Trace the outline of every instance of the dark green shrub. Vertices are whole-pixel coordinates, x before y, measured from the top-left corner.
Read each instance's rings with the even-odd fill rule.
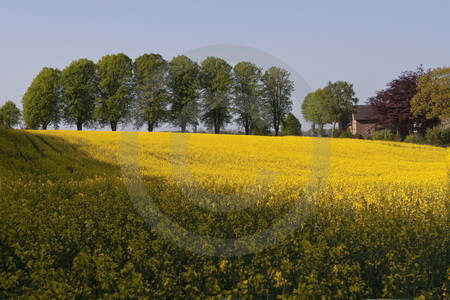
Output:
[[[425,137],[427,142],[433,145],[446,145],[450,144],[450,128],[446,128],[444,129],[440,126],[435,126],[435,127],[427,129]]]
[[[301,136],[302,134],[301,124],[299,120],[291,113],[286,117],[286,118],[283,123],[283,125],[281,131],[281,135],[286,136]]]
[[[421,144],[425,142],[425,141],[424,137],[419,134],[413,134],[405,137],[404,142],[409,143],[414,143]]]
[[[349,129],[345,129],[347,130],[344,130],[339,133],[339,137],[342,138],[355,138],[355,136],[351,133]]]
[[[375,131],[371,131],[370,136],[372,140],[385,140],[390,141],[394,140],[395,136],[393,132],[390,130],[379,130]]]
[[[251,133],[253,135],[261,135],[266,136],[271,135],[271,133],[270,129],[266,124],[258,122],[254,126]]]

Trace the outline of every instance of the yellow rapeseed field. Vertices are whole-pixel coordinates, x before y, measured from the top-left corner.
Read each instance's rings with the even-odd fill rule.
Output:
[[[279,295],[295,299],[343,299],[390,298],[447,299],[450,291],[449,238],[449,149],[396,142],[300,137],[274,137],[202,134],[52,131],[0,131],[0,251],[0,298],[34,297],[47,298],[67,297],[72,298],[248,298],[255,296],[271,299]],[[130,186],[139,186],[135,178],[142,179],[146,197],[134,197]],[[306,207],[304,223],[295,223],[293,210]],[[217,239],[216,245],[203,242],[202,237]],[[176,223],[185,230],[170,231]],[[158,210],[169,219],[169,224],[157,214]],[[270,227],[270,235],[257,235]],[[223,256],[234,249],[238,255]]]
[[[416,201],[422,210],[431,205],[443,206],[449,191],[449,150],[432,146],[380,141],[371,141],[351,139],[336,139],[301,137],[269,137],[253,136],[168,133],[87,132],[59,131],[45,131],[37,134],[58,136],[78,145],[98,160],[119,165],[121,156],[127,155],[129,148],[135,148],[139,154],[136,158],[143,176],[154,176],[163,178],[181,185],[198,185],[213,193],[237,193],[247,190],[253,193],[283,194],[287,199],[298,197],[301,190],[312,189],[329,194],[336,200],[341,200],[358,207],[361,201],[378,204],[406,205]],[[311,184],[318,176],[321,180],[316,187]],[[229,191],[230,185],[234,191]]]

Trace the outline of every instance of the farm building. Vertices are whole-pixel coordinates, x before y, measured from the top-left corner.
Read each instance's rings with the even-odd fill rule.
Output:
[[[372,109],[370,105],[355,105],[355,112],[352,114],[349,126],[350,132],[354,135],[360,135],[364,137],[368,137],[371,129],[375,128],[375,121],[372,117]]]

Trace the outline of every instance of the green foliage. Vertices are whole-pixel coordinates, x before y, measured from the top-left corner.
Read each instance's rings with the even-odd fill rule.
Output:
[[[336,136],[335,132],[335,125],[340,122],[344,122],[348,120],[358,100],[353,89],[353,85],[343,81],[338,81],[333,83],[329,82],[327,86],[308,94],[305,98],[302,104],[302,114],[306,120],[313,123],[312,128],[314,132],[316,123],[321,129],[320,137],[323,135],[323,125],[328,123],[333,124],[331,132],[331,136]]]
[[[95,63],[87,59],[80,59],[74,61],[62,71],[61,78],[61,82],[63,90],[63,103],[64,101],[63,115],[66,121],[70,124],[76,124],[78,130],[82,130],[83,124],[92,121],[95,105],[95,100],[98,96],[98,83],[97,72]]]
[[[415,117],[425,113],[427,119],[432,119],[437,118],[443,121],[450,118],[450,68],[436,68],[427,74],[419,78],[417,84],[417,93],[411,101],[411,111]]]
[[[167,75],[168,71],[168,63],[158,54],[144,54],[135,59],[134,66],[135,76],[136,80],[135,91],[137,99],[136,124],[139,127],[146,122],[148,131],[152,131],[158,124],[167,118],[167,112],[166,107],[168,102],[167,83],[168,79]]]
[[[329,123],[333,124],[332,131],[331,135],[334,136],[335,125],[339,122],[349,120],[350,116],[354,109],[354,105],[358,102],[358,98],[355,97],[355,93],[353,89],[353,85],[347,82],[343,81],[338,81],[333,83],[329,82],[327,86],[321,91],[320,97],[321,105],[319,106],[323,111],[323,115],[325,123]]]
[[[0,125],[7,129],[11,129],[16,126],[20,123],[21,113],[21,112],[17,107],[13,101],[7,100],[4,105],[0,107]]]
[[[122,53],[112,55],[105,55],[97,62],[100,94],[101,95],[97,102],[95,115],[100,122],[104,124],[109,123],[113,131],[115,131],[119,122],[126,122],[126,119],[129,115],[132,103],[133,79],[133,66],[132,61],[129,57]]]
[[[370,134],[371,139],[376,140],[380,140],[393,141],[395,137],[395,134],[390,130],[379,130],[375,131],[371,131]]]
[[[319,89],[306,95],[301,107],[302,113],[306,121],[312,122],[311,130],[313,135],[315,135],[315,125],[319,125],[321,129],[320,135],[324,134],[323,133],[323,124],[326,124],[325,119],[324,110],[322,107],[323,103],[322,98],[323,100],[323,89]]]
[[[286,136],[301,136],[302,134],[301,124],[299,120],[291,113],[289,113],[283,123],[282,129],[281,131],[281,135]]]
[[[33,80],[22,99],[23,105],[23,116],[27,127],[31,129],[36,129],[42,125],[42,129],[47,129],[48,125],[52,123],[56,125],[59,123],[61,115],[61,101],[62,93],[60,81],[61,72],[57,69],[44,67],[40,72]]]
[[[83,143],[71,143],[59,137],[21,131],[0,131],[0,173],[2,180],[0,210],[0,298],[146,298],[150,299],[171,298],[257,298],[274,299],[278,297],[308,299],[412,298],[429,299],[442,299],[449,282],[449,248],[448,215],[430,210],[423,211],[397,203],[389,206],[377,206],[366,200],[357,210],[344,201],[323,195],[303,226],[278,245],[251,255],[230,258],[206,257],[183,250],[161,237],[143,221],[133,208],[123,183],[120,167],[95,160],[84,149]],[[244,236],[267,227],[274,222],[289,209],[291,202],[280,195],[267,195],[272,205],[259,204],[242,211],[227,214],[206,212],[184,197],[174,184],[158,178],[148,177],[144,179],[148,191],[165,214],[190,230],[209,237]]]
[[[338,137],[341,138],[355,138],[355,136],[351,133],[349,129],[344,130],[337,133],[339,134]]]
[[[258,135],[267,136],[271,135],[270,126],[268,122],[261,118],[257,118],[259,119],[254,120],[254,122],[251,133],[253,135]]]
[[[439,125],[432,128],[427,129],[425,137],[426,140],[429,144],[442,146],[449,145],[450,143],[450,128],[443,128],[443,127]]]
[[[235,110],[238,115],[237,121],[244,129],[246,134],[250,134],[252,131],[256,121],[261,116],[261,88],[260,84],[261,74],[261,69],[254,64],[249,62],[239,62],[234,67],[234,106]]]
[[[175,125],[180,127],[182,132],[186,132],[187,123],[195,126],[198,124],[199,108],[198,98],[199,94],[197,90],[199,86],[199,68],[198,64],[187,57],[188,56],[181,55],[172,59],[169,64],[169,80],[168,87],[170,91],[171,113],[171,117],[172,121]]]
[[[200,70],[200,85],[203,91],[203,112],[202,120],[209,129],[214,129],[214,133],[219,133],[231,120],[231,112],[230,93],[232,86],[231,66],[224,59],[213,57],[208,57],[201,63]]]
[[[263,84],[263,103],[267,112],[270,117],[272,127],[275,131],[275,135],[278,136],[280,128],[287,114],[291,112],[292,108],[292,104],[291,95],[294,90],[293,82],[289,78],[289,71],[273,66],[266,70],[261,80]]]
[[[421,144],[425,142],[427,140],[424,137],[419,134],[413,134],[405,137],[403,141],[407,143],[412,143]]]

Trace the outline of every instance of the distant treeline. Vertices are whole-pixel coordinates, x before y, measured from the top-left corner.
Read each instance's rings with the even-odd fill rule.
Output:
[[[282,126],[292,109],[291,95],[294,88],[288,71],[274,66],[264,71],[251,62],[239,62],[233,67],[223,59],[215,57],[208,57],[199,64],[181,54],[168,62],[160,54],[144,54],[132,61],[127,55],[121,53],[112,55],[105,55],[96,63],[87,59],[75,60],[63,70],[45,67],[34,79],[23,97],[23,118],[28,129],[45,129],[51,124],[57,127],[61,122],[76,126],[79,131],[85,127],[109,125],[114,132],[119,124],[132,124],[139,128],[145,125],[150,132],[163,123],[168,123],[177,127],[184,133],[189,125],[196,131],[201,121],[208,129],[218,133],[227,125],[234,122],[245,130],[246,134],[257,134],[273,130],[278,136]],[[296,118],[295,127],[301,126]]]
[[[199,64],[181,54],[168,62],[160,54],[144,54],[132,61],[127,55],[121,54],[105,55],[96,63],[86,59],[75,60],[63,70],[44,67],[34,79],[23,97],[23,118],[28,129],[47,128],[50,124],[57,128],[61,123],[75,125],[79,131],[86,127],[103,127],[109,125],[114,132],[119,124],[133,124],[137,129],[146,125],[149,132],[164,123],[177,127],[184,133],[189,125],[195,133],[200,122],[215,133],[220,133],[228,124],[235,123],[247,134],[301,135],[301,124],[293,114],[291,97],[294,87],[287,70],[273,66],[264,71],[252,62],[239,62],[233,67],[221,58],[208,57]],[[425,135],[445,135],[438,144],[447,144],[448,134],[441,132],[450,118],[450,67],[445,67],[425,71],[421,66],[414,71],[405,71],[366,101],[372,108],[371,122],[375,122],[373,138],[377,129],[389,130],[401,140],[409,133],[409,140],[422,141]],[[353,137],[347,129],[358,100],[355,96],[353,85],[345,81],[329,82],[326,86],[308,94],[302,104],[301,111],[305,120],[312,123],[309,135]],[[21,113],[12,101],[7,101],[0,109],[0,126],[11,128],[19,124]],[[333,125],[329,133],[323,128],[326,124]]]
[[[384,90],[377,91],[375,96],[371,97],[366,101],[371,107],[372,114],[369,121],[374,124],[372,138],[378,139],[376,131],[381,129],[390,130],[400,141],[409,134],[408,140],[424,142],[423,138],[427,135],[430,143],[446,144],[450,142],[449,130],[450,116],[450,68],[438,68],[425,71],[420,65],[415,71],[404,71],[395,79],[389,82]],[[359,101],[354,96],[353,86],[347,82],[339,81],[334,83],[330,82],[327,86],[310,93],[306,96],[302,104],[302,113],[306,121],[312,122],[311,135],[324,136],[323,124],[334,124],[330,136],[335,136],[334,130],[335,124],[340,125],[336,136],[352,137],[349,133],[344,130],[348,126],[351,115],[354,111],[354,105]],[[388,139],[385,133],[383,138]],[[442,137],[436,138],[436,134]]]

